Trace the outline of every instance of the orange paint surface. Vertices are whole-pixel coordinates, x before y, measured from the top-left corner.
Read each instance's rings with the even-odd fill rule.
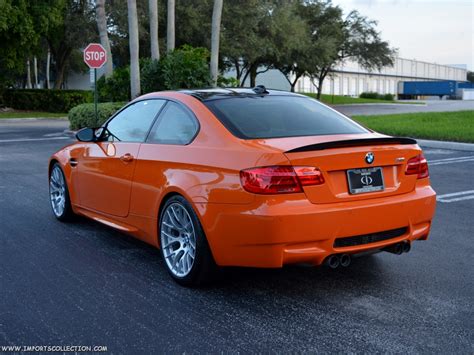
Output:
[[[65,174],[74,212],[86,216],[133,235],[146,242],[158,247],[158,218],[161,205],[170,194],[181,194],[191,203],[200,220],[217,264],[224,266],[280,267],[285,264],[303,262],[318,265],[330,254],[339,253],[354,254],[400,242],[427,238],[435,209],[436,197],[428,178],[418,179],[416,175],[405,175],[406,161],[422,152],[417,145],[390,144],[370,146],[335,148],[316,151],[284,153],[288,150],[310,144],[360,138],[385,137],[376,133],[267,139],[242,140],[232,135],[199,99],[178,92],[147,94],[136,100],[156,98],[172,99],[181,103],[191,110],[199,122],[200,128],[194,140],[188,145],[111,142],[79,142],[71,144],[53,155],[51,161],[59,162]],[[263,195],[249,193],[242,187],[239,174],[242,169],[274,165],[318,167],[324,178],[324,184],[303,187],[302,192],[289,194]],[[375,166],[382,168],[385,187],[383,191],[350,195],[348,190],[346,170],[367,167],[363,159],[369,150],[377,156]],[[334,239],[387,231],[407,227],[406,233],[393,239],[350,247],[334,248]],[[70,163],[71,158],[78,163],[74,167]]]

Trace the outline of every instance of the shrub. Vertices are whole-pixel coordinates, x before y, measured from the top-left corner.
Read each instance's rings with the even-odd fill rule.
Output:
[[[59,90],[37,89],[6,89],[3,93],[3,103],[5,106],[20,110],[31,110],[51,112],[67,112],[75,106],[92,101],[93,95],[91,91],[77,90]]]
[[[129,66],[115,69],[112,76],[106,79],[104,75],[97,81],[97,85],[99,100],[101,102],[111,102],[126,101],[130,100],[130,71]]]
[[[218,87],[222,87],[235,88],[240,86],[240,81],[237,79],[233,77],[229,77],[219,76],[217,80],[217,85]]]
[[[379,99],[379,94],[375,92],[364,92],[359,95],[360,98],[373,99]]]
[[[156,91],[189,88],[205,87],[210,86],[211,82],[209,71],[209,53],[207,49],[203,48],[195,48],[186,45],[164,55],[159,61],[153,61],[149,59],[140,59],[140,66],[141,88],[142,94]],[[112,76],[108,78],[102,77],[97,81],[98,94],[100,102],[109,102],[126,101],[130,100],[130,66],[115,69]],[[238,86],[230,78],[225,86]]]
[[[204,48],[196,48],[187,45],[168,53],[158,61],[149,61],[144,63],[141,72],[141,88],[143,93],[164,90],[170,90],[188,88],[206,87],[211,85],[211,80],[209,72],[209,51]]]
[[[373,99],[377,99],[382,100],[393,101],[394,99],[394,95],[392,94],[379,94],[375,92],[364,92],[359,95],[360,98]]]
[[[98,120],[96,120],[95,113],[95,109],[94,104],[82,104],[75,107],[70,110],[68,114],[68,118],[70,123],[70,128],[74,130],[81,129],[79,128],[89,127],[93,128],[98,127],[103,124],[106,120],[122,107],[124,106],[124,102],[111,102],[107,103],[98,103]]]

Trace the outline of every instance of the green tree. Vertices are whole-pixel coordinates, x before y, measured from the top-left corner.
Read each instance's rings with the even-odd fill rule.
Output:
[[[290,85],[292,93],[294,92],[297,81],[307,72],[312,69],[314,62],[313,55],[317,55],[314,45],[311,41],[311,33],[308,25],[298,13],[298,4],[288,3],[277,7],[272,11],[271,32],[272,42],[274,43],[272,55],[270,57],[270,61],[267,65],[272,66],[279,70],[283,74]]]
[[[394,57],[397,51],[390,47],[388,42],[382,40],[380,34],[376,29],[376,22],[368,19],[355,11],[350,12],[343,21],[337,20],[338,14],[342,13],[340,9],[328,3],[323,11],[322,22],[313,24],[312,31],[314,33],[321,29],[321,38],[315,38],[315,43],[319,43],[319,48],[325,48],[322,56],[318,58],[319,63],[315,63],[311,70],[307,73],[318,90],[317,97],[319,100],[321,94],[323,82],[328,75],[333,71],[334,67],[343,63],[347,60],[353,60],[367,70],[379,70],[385,66],[392,66],[394,62]]]
[[[55,9],[57,16],[50,16],[45,19],[46,30],[44,36],[46,39],[54,61],[55,75],[55,79],[54,88],[58,89],[62,87],[66,76],[68,67],[81,68],[85,69],[84,65],[79,67],[79,63],[81,56],[81,50],[92,39],[97,37],[95,14],[95,9],[92,5],[89,0],[39,0],[35,3],[40,3]]]
[[[274,54],[274,42],[272,41],[270,25],[271,21],[271,14],[275,4],[270,1],[248,0],[243,0],[239,1],[231,1],[227,2],[223,10],[221,36],[221,54],[225,68],[234,68],[236,72],[236,77],[243,86],[245,82],[250,77],[250,85],[255,87],[255,80],[257,75],[270,69],[271,59]]]
[[[0,0],[0,82],[4,83],[8,81],[11,83],[16,79],[18,75],[25,73],[27,59],[34,53],[37,48],[40,37],[39,33],[35,30],[35,20],[31,14],[32,10],[32,3],[26,0],[10,1]]]
[[[298,4],[298,14],[308,26],[308,32],[310,39],[310,44],[305,52],[304,63],[305,75],[308,75],[318,90],[318,98],[320,98],[324,78],[328,75],[332,64],[337,55],[340,44],[343,40],[344,28],[344,22],[342,16],[342,10],[338,7],[333,5],[329,2],[311,2],[305,3],[303,2]]]

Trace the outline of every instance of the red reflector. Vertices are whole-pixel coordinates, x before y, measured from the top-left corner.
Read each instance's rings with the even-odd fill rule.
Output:
[[[406,175],[417,175],[418,180],[419,179],[429,177],[429,173],[427,160],[426,159],[423,154],[420,154],[408,160],[406,167]]]
[[[317,168],[309,167],[275,166],[262,167],[247,169],[240,171],[240,177],[241,183],[244,189],[249,192],[259,194],[277,194],[302,192],[302,186],[316,185],[324,183],[324,179],[321,173]]]
[[[299,166],[295,166],[294,169],[302,186],[319,185],[324,183],[324,178],[320,170],[314,167]]]

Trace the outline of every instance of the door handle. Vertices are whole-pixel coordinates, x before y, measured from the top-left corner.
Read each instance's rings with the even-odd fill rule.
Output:
[[[71,167],[73,167],[77,166],[78,163],[76,159],[72,158],[69,159],[69,165],[70,163]]]
[[[134,157],[131,154],[127,153],[123,155],[120,158],[120,160],[126,163],[133,161]]]

